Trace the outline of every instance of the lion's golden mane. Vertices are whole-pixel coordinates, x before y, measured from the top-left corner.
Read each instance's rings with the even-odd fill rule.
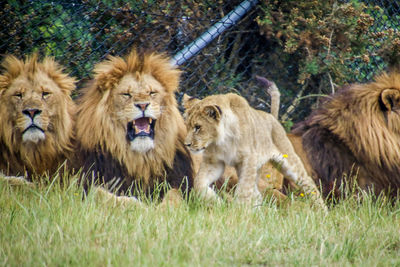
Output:
[[[24,60],[20,60],[11,55],[5,57],[2,63],[3,71],[0,76],[0,171],[8,175],[32,175],[55,171],[58,167],[67,157],[68,153],[72,151],[74,116],[75,106],[70,96],[75,87],[75,79],[64,73],[62,67],[51,58],[46,57],[40,62],[36,53]],[[44,132],[46,138],[36,143],[22,141],[22,130],[19,126],[23,109],[36,108],[41,109],[41,119],[49,124]],[[46,100],[33,99],[32,94],[35,91],[46,90]],[[17,97],[21,99],[14,101]]]
[[[314,179],[320,179],[325,196],[333,189],[337,189],[343,181],[343,177],[354,177],[361,188],[379,193],[383,191],[387,193],[397,194],[400,184],[400,74],[393,72],[389,74],[384,73],[376,78],[374,82],[366,84],[354,84],[343,89],[330,97],[321,106],[313,112],[307,120],[301,123],[294,129],[293,133],[302,138],[302,147],[308,158],[303,158],[311,167]]]
[[[173,187],[178,187],[185,177],[192,180],[192,165],[189,153],[183,143],[186,131],[183,119],[178,110],[175,94],[179,84],[180,71],[171,64],[167,56],[155,53],[139,54],[134,50],[125,57],[117,57],[111,56],[106,60],[96,65],[94,71],[94,78],[83,91],[82,95],[78,103],[77,130],[77,139],[79,143],[81,158],[79,162],[84,164],[84,169],[93,171],[97,177],[107,182],[115,178],[123,179],[121,187],[123,192],[135,182],[139,182],[146,187],[153,185],[157,181],[166,181]],[[129,84],[133,89],[133,97],[138,93],[135,91],[150,85],[140,82],[144,76],[149,75],[159,82],[163,88],[161,93],[163,97],[160,104],[161,113],[154,127],[154,148],[144,153],[138,152],[130,149],[127,139],[127,126],[115,119],[111,98],[121,80],[128,75],[134,80],[139,81],[136,85]],[[135,105],[134,101],[131,106]]]

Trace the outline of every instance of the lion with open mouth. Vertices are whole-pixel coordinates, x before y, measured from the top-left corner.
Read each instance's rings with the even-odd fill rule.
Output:
[[[136,195],[140,192],[152,193],[160,183],[165,183],[174,190],[167,191],[177,193],[179,188],[186,192],[192,187],[192,163],[190,155],[183,143],[186,131],[183,119],[179,112],[174,94],[179,84],[180,71],[171,65],[169,58],[161,54],[152,53],[140,55],[134,50],[125,57],[111,57],[95,66],[95,73],[93,81],[84,89],[81,97],[78,102],[77,125],[76,129],[79,152],[77,166],[83,166],[83,170],[86,176],[84,185],[90,185],[92,181],[97,185],[107,188],[118,195]]]

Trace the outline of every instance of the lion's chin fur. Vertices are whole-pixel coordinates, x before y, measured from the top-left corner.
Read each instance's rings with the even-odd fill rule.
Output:
[[[130,143],[130,149],[133,151],[144,154],[150,150],[154,149],[155,145],[154,146],[154,141],[149,137],[137,137],[132,141]]]
[[[30,130],[29,130],[22,135],[22,140],[24,143],[28,143],[31,142],[35,144],[39,143],[39,141],[44,141],[45,139],[45,134],[41,131],[37,129],[32,129]]]
[[[198,150],[192,149],[190,149],[190,152],[193,154],[198,155],[202,155],[205,149],[206,148],[201,148],[203,149],[196,149]]]

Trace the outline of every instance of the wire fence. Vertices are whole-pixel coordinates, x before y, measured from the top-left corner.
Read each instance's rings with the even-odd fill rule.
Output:
[[[104,59],[108,55],[124,55],[133,47],[142,50],[165,52],[172,56],[179,52],[237,6],[242,0],[221,1],[193,0],[171,1],[142,1],[84,0],[62,1],[34,0],[24,1],[9,0],[0,2],[0,54],[13,54],[21,58],[34,51],[38,51],[43,55],[54,56],[57,61],[64,65],[71,75],[79,78],[78,89],[90,78],[94,64]],[[183,92],[200,97],[216,93],[237,92],[246,97],[254,107],[268,110],[268,95],[258,85],[254,78],[255,74],[266,77],[277,82],[279,88],[285,92],[282,97],[282,108],[287,107],[293,99],[293,94],[298,86],[296,77],[291,76],[291,69],[283,69],[279,56],[273,54],[266,37],[261,35],[256,19],[262,8],[258,5],[248,12],[240,21],[214,40],[198,54],[180,66],[183,71],[183,76],[181,82],[179,98]],[[396,1],[370,0],[365,2],[371,5],[380,5],[384,10],[384,16],[397,18],[400,13],[400,6]],[[354,68],[368,68],[363,71],[372,73],[386,66],[377,57],[367,66],[354,64]],[[385,20],[375,17],[375,30],[387,27],[400,27],[400,25],[386,25]],[[308,111],[293,111],[294,120],[303,118]],[[383,16],[379,13],[374,16]]]
[[[368,5],[373,6],[378,6],[382,9],[383,13],[372,9],[371,14],[375,20],[373,25],[370,30],[377,32],[384,30],[392,29],[398,31],[400,30],[400,2],[396,1],[386,0],[364,0],[363,2]],[[355,77],[355,81],[361,81],[369,80],[377,72],[381,70],[386,68],[387,63],[383,61],[380,57],[374,56],[376,57],[371,57],[371,61],[370,64],[357,64],[357,62],[353,63],[355,69],[360,68],[363,73],[370,73],[365,77]]]

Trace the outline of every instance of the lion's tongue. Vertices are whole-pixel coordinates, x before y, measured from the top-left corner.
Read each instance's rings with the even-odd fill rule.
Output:
[[[135,132],[136,134],[140,132],[144,132],[149,133],[150,131],[150,125],[148,119],[149,118],[140,118],[136,120],[135,121]]]

